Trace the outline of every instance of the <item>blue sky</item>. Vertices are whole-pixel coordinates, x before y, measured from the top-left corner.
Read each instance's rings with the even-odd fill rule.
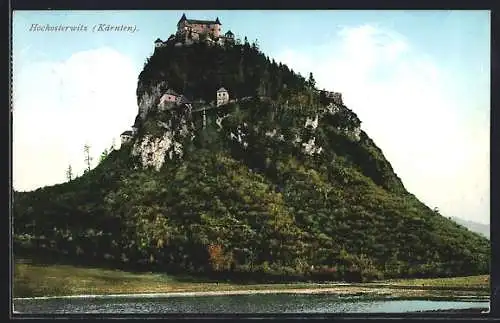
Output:
[[[342,92],[347,106],[357,113],[362,121],[362,127],[384,152],[409,191],[431,207],[438,207],[444,215],[489,223],[489,208],[490,20],[488,11],[323,11],[265,11],[259,10],[233,11],[184,11],[189,19],[220,19],[223,31],[231,30],[239,37],[247,36],[250,41],[257,39],[260,47],[268,56],[284,63],[303,75],[313,72],[319,87]],[[64,171],[70,163],[78,174],[84,171],[82,145],[90,143],[94,159],[115,140],[119,143],[119,134],[132,124],[138,109],[135,94],[138,75],[153,49],[153,41],[158,37],[165,39],[173,32],[183,11],[25,11],[13,13],[13,45],[14,149],[13,167],[14,189],[28,190],[65,181]],[[48,25],[87,25],[88,32],[29,32],[31,24]],[[137,32],[92,32],[92,26],[100,23],[137,26]]]

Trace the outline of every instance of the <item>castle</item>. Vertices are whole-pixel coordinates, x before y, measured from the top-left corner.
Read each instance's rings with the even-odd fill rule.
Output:
[[[167,41],[165,42],[158,38],[155,42],[155,47],[162,47],[167,45],[171,41],[183,41],[181,42],[176,42],[177,47],[183,43],[189,45],[195,42],[203,41],[212,45],[216,44],[221,45],[229,44],[234,44],[235,41],[233,33],[229,30],[222,36],[221,23],[218,17],[214,20],[202,20],[188,19],[184,13],[177,24],[177,31],[175,35],[171,35]]]
[[[213,38],[219,38],[221,31],[221,24],[217,16],[216,21],[203,20],[199,20],[187,19],[184,13],[177,24],[177,34],[183,34],[191,32],[199,35],[203,34],[207,34]]]

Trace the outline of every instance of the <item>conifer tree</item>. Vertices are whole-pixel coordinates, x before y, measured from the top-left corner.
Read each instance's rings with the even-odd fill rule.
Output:
[[[71,181],[73,177],[72,167],[73,166],[69,165],[66,171],[66,176],[69,182],[70,181]]]
[[[90,145],[86,144],[84,146],[84,152],[85,158],[84,160],[87,167],[85,171],[86,172],[90,171],[91,169],[91,164],[92,158],[90,155]]]
[[[310,88],[314,88],[316,84],[316,82],[313,76],[313,74],[314,73],[310,72],[308,82],[307,80],[308,85]]]

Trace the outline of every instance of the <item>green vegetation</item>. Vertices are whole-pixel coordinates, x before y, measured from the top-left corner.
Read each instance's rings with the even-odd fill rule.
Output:
[[[354,294],[376,289],[388,288],[392,295],[410,296],[413,288],[420,291],[420,295],[437,295],[422,292],[420,285],[440,287],[444,287],[445,295],[450,297],[460,295],[460,291],[474,291],[475,295],[483,294],[488,295],[489,286],[486,281],[487,276],[480,276],[439,279],[405,280],[380,284],[353,284],[346,286],[329,283],[318,284],[312,283],[262,284],[241,284],[203,280],[195,277],[179,275],[174,276],[156,273],[137,273],[98,268],[87,268],[68,265],[44,265],[19,262],[15,265],[14,274],[14,297],[60,296],[90,294],[96,295],[117,294],[152,293],[232,291],[257,291],[261,290],[272,291],[297,290],[326,290],[330,292]]]
[[[138,118],[139,141],[147,134],[159,137],[165,132],[156,121],[172,121],[172,129],[180,129],[183,120],[193,121],[194,140],[183,140],[183,158],[171,160],[167,158],[160,171],[142,168],[131,154],[132,144],[104,154],[101,162],[93,169],[69,182],[28,192],[14,192],[15,255],[59,255],[76,262],[108,265],[117,268],[198,275],[215,279],[229,278],[233,281],[277,282],[282,281],[339,281],[362,282],[396,278],[448,277],[487,274],[489,270],[490,245],[488,240],[456,224],[432,210],[408,193],[379,148],[362,130],[355,138],[361,122],[354,113],[342,104],[335,104],[335,112],[328,111],[326,98],[315,92],[313,75],[306,80],[285,66],[269,60],[256,46],[247,43],[226,48],[210,47],[198,43],[189,47],[169,47],[158,49],[148,61],[140,75],[137,93],[139,98],[160,83],[194,99],[212,100],[218,86],[228,87],[235,98],[252,97],[221,108],[230,115],[223,120],[221,130],[213,122],[219,112],[210,112],[208,125],[202,129],[199,115],[189,115],[179,109],[161,112],[150,106],[144,119]],[[295,137],[304,142],[314,139],[323,152],[312,156],[303,153],[300,145],[294,144]],[[319,115],[318,129],[304,128],[305,119]],[[247,146],[229,138],[241,128]],[[283,140],[265,135],[269,131],[283,135]]]
[[[23,297],[50,296],[89,294],[109,294],[155,292],[192,291],[202,291],[207,288],[211,289],[216,285],[218,289],[219,284],[214,283],[196,283],[184,282],[164,274],[142,273],[136,273],[107,269],[77,267],[69,265],[36,265],[25,263],[20,263],[15,265],[14,276],[14,297]],[[224,288],[228,284],[220,284],[220,288]]]
[[[490,285],[489,275],[479,275],[477,276],[458,277],[448,278],[420,279],[392,280],[388,281],[388,283],[400,286],[422,286],[435,287],[452,288],[473,289],[489,291]]]
[[[139,77],[139,82],[137,91],[138,99],[153,86],[165,81],[165,86],[194,99],[202,99],[208,102],[214,101],[216,91],[222,86],[231,90],[231,97],[243,98],[249,96],[266,96],[281,102],[294,97],[308,86],[309,82],[304,77],[299,76],[286,66],[271,60],[258,50],[256,45],[247,43],[224,48],[219,46],[213,47],[200,42],[187,47],[176,47],[172,45],[164,48],[157,48],[154,53],[147,61]],[[310,95],[304,95],[304,99],[309,99]]]

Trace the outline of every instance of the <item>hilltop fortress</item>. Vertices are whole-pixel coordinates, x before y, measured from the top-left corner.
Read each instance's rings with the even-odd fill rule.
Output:
[[[230,46],[236,44],[241,44],[239,40],[235,40],[234,34],[229,30],[224,34],[222,34],[221,23],[218,17],[214,20],[204,20],[188,19],[184,13],[177,24],[177,31],[169,37],[167,41],[163,41],[158,38],[155,42],[155,49],[171,46],[177,47],[189,45],[202,42],[208,45],[221,46]],[[206,110],[218,109],[228,104],[251,99],[251,97],[234,97],[231,93],[231,88],[226,84],[220,84],[218,90],[214,92],[213,101],[206,102],[198,98],[190,97],[186,97],[184,93],[179,93],[170,87],[160,91],[155,94],[158,103],[156,107],[159,111],[163,111],[171,109],[175,107],[185,107],[190,113],[200,112],[203,116],[203,125],[206,121]],[[338,92],[314,89],[314,91],[319,97],[321,104],[332,111],[343,105],[342,95]],[[136,135],[138,131],[137,118],[132,130],[127,130],[120,135],[122,144],[130,142]],[[318,119],[311,119],[306,121],[305,127],[317,128]],[[270,99],[261,95],[260,99]]]
[[[184,13],[177,24],[177,30],[176,34],[169,37],[167,41],[163,41],[158,38],[155,42],[155,48],[167,46],[172,41],[176,46],[189,45],[195,42],[204,42],[211,45],[230,45],[235,43],[234,35],[229,29],[223,36],[221,29],[222,25],[218,17],[214,20],[202,20],[188,19]]]
[[[221,31],[221,24],[217,16],[216,21],[203,20],[199,20],[187,19],[184,13],[181,18],[177,24],[177,33],[182,34],[189,33],[189,32],[200,35],[201,34],[207,34],[214,38],[219,38]]]

